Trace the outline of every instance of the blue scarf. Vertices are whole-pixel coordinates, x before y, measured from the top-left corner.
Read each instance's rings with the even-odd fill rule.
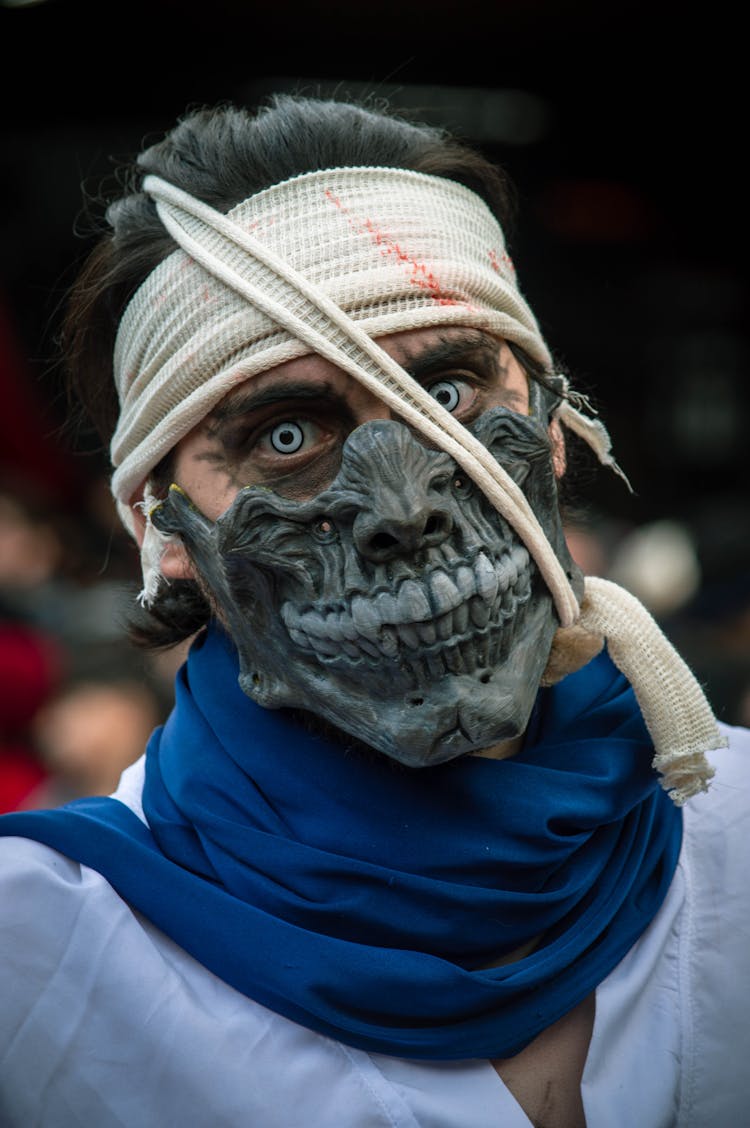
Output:
[[[213,626],[193,648],[177,679],[175,709],[147,746],[144,806],[148,828],[122,803],[109,798],[82,799],[57,810],[11,814],[0,819],[0,833],[37,839],[102,873],[121,896],[205,966],[239,991],[300,1024],[359,1048],[401,1057],[444,1060],[511,1056],[590,993],[619,962],[656,914],[672,879],[681,842],[682,820],[651,769],[652,748],[631,689],[605,653],[555,687],[541,690],[522,751],[504,762],[468,756],[433,768],[410,770],[311,733],[286,713],[260,709],[239,690],[237,653],[222,631]],[[482,969],[538,934],[543,937],[533,953],[505,967]]]

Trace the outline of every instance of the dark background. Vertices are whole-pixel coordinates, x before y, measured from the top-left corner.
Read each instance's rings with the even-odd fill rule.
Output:
[[[16,377],[0,431],[3,462],[25,461],[67,505],[80,505],[81,491],[106,465],[87,435],[79,435],[72,460],[66,452],[74,440],[58,430],[67,412],[54,350],[54,331],[66,284],[89,244],[81,188],[95,198],[117,163],[165,131],[187,107],[224,100],[253,104],[274,90],[385,96],[412,116],[449,125],[505,166],[518,189],[518,219],[509,241],[520,279],[550,345],[600,408],[635,493],[606,471],[589,472],[590,519],[620,531],[667,517],[682,521],[695,537],[704,577],[701,596],[711,615],[746,613],[750,600],[750,528],[746,458],[749,428],[746,244],[746,69],[738,20],[718,5],[462,2],[397,3],[209,2],[91,3],[57,0],[23,6],[5,0],[0,12],[2,143],[0,150],[0,289],[8,333],[17,350]],[[22,399],[32,404],[26,423]]]

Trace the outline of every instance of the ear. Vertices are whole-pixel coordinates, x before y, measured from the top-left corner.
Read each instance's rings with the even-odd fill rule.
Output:
[[[167,580],[186,579],[195,579],[195,574],[182,542],[171,539],[164,545],[164,550],[160,558],[160,572]],[[147,526],[147,519],[142,507],[144,487],[131,499],[130,506],[134,536],[140,549],[143,545]]]
[[[560,423],[557,419],[553,418],[550,423],[548,429],[548,434],[552,450],[552,460],[553,470],[556,478],[559,479],[564,475],[567,463],[566,458],[565,441],[563,429]]]

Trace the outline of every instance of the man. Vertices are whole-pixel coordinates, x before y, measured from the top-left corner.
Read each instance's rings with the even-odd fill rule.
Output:
[[[640,605],[613,585],[580,575],[565,546],[555,484],[565,472],[564,426],[577,430],[610,465],[609,440],[559,373],[519,288],[503,237],[504,182],[481,158],[438,132],[348,105],[281,98],[254,117],[230,108],[193,114],[139,160],[138,180],[108,214],[112,226],[83,275],[70,310],[70,353],[86,400],[112,435],[113,495],[141,549],[144,577],[139,638],[156,643],[196,636],[177,683],[175,710],[112,797],[4,820],[0,1110],[10,1125],[139,1124],[490,1126],[673,1125],[741,1122],[748,1094],[740,1045],[747,1039],[747,910],[740,843],[748,807],[739,781],[748,735],[719,730],[695,681]],[[120,404],[113,405],[102,376],[111,366]]]

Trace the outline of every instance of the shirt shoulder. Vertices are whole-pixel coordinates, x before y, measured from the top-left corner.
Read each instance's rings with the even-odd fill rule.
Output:
[[[750,1101],[750,1081],[746,1061],[750,1037],[750,882],[748,878],[750,831],[750,730],[721,726],[729,744],[708,757],[717,771],[706,793],[693,797],[684,807],[684,840],[680,866],[685,876],[687,919],[683,927],[680,989],[684,995],[685,1030],[680,1123],[698,1128],[709,1123],[730,1123]]]
[[[746,796],[750,780],[750,729],[743,727],[736,727],[720,724],[720,731],[726,742],[725,746],[708,753],[709,760],[716,769],[715,783],[720,785],[719,790],[737,784],[744,785]],[[713,789],[711,785],[707,794],[711,795]]]
[[[110,903],[114,893],[101,876],[40,842],[18,837],[2,837],[0,841],[0,995],[3,999],[4,1020],[0,1027],[0,1045],[9,1028],[9,1015],[14,1005],[23,1010],[25,1002],[58,967],[80,922],[82,912],[97,914],[105,903]]]
[[[684,842],[682,859],[695,892],[700,896],[702,890],[711,897],[722,896],[725,901],[733,900],[735,893],[741,896],[733,907],[742,913],[746,907],[750,912],[750,884],[747,880],[748,843],[750,839],[750,729],[721,726],[721,730],[727,741],[726,746],[709,753],[708,758],[715,772],[706,792],[695,795],[684,806]]]

